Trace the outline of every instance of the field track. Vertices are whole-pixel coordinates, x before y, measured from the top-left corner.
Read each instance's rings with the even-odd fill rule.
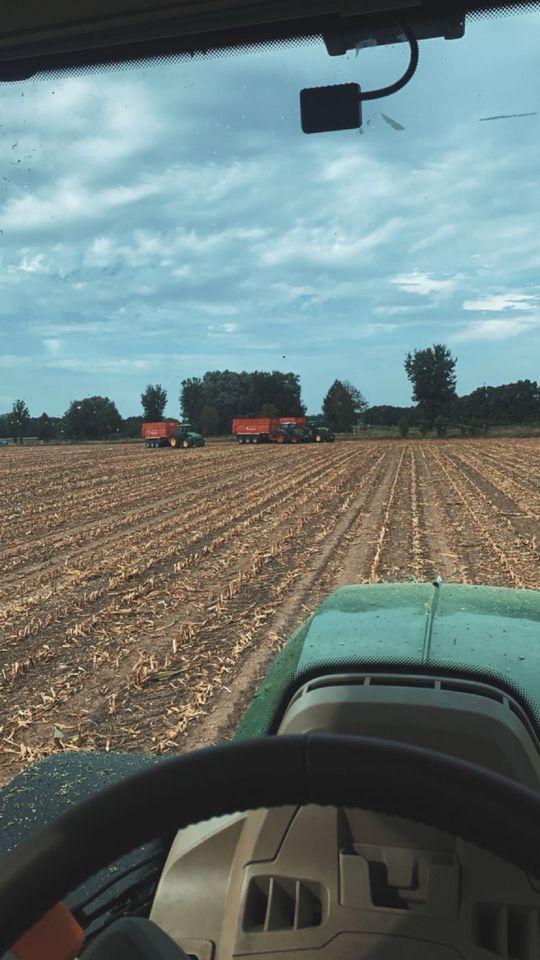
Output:
[[[33,760],[60,749],[176,751],[226,737],[231,733],[270,658],[293,628],[333,589],[346,583],[430,579],[440,574],[445,580],[540,589],[540,441],[507,440],[343,442],[325,446],[243,447],[226,442],[191,451],[151,450],[138,446],[103,446],[6,448],[0,452],[0,784]]]

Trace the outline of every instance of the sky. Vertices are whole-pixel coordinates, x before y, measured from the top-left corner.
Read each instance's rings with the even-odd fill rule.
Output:
[[[141,413],[140,394],[148,383],[160,383],[168,390],[167,416],[177,416],[180,380],[215,369],[292,371],[299,374],[308,411],[315,414],[335,378],[351,380],[371,403],[410,404],[412,394],[402,366],[406,352],[442,341],[457,355],[458,393],[465,394],[480,385],[540,378],[540,210],[537,203],[540,116],[481,122],[480,117],[539,111],[538,89],[540,13],[469,22],[464,40],[422,42],[418,71],[404,91],[384,100],[363,103],[363,130],[306,136],[300,129],[298,95],[301,87],[355,81],[368,90],[391,82],[403,73],[409,55],[405,45],[360,51],[338,59],[327,56],[324,45],[0,85],[0,413],[23,397],[33,414],[62,415],[72,400],[97,394],[111,397],[124,416]],[[384,119],[383,112],[405,128],[398,131]]]

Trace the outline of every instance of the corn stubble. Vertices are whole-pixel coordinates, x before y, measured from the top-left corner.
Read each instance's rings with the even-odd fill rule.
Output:
[[[533,440],[458,442],[358,442],[315,447],[246,448],[220,443],[186,454],[127,446],[9,448],[2,451],[0,531],[2,578],[0,585],[0,777],[4,782],[24,766],[55,751],[144,749],[156,752],[180,750],[187,735],[201,725],[220,696],[235,700],[248,656],[260,656],[261,667],[325,593],[343,581],[343,569],[352,562],[355,582],[430,578],[442,570],[451,579],[539,589],[540,491],[535,481],[540,465],[540,446]]]

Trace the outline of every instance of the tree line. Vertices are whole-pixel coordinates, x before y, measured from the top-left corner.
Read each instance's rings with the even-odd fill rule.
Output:
[[[406,354],[404,368],[411,385],[414,405],[403,407],[391,405],[369,405],[359,389],[348,381],[336,379],[329,388],[323,400],[321,413],[312,418],[326,423],[337,432],[349,432],[355,425],[376,426],[398,426],[404,437],[411,426],[425,434],[434,429],[439,436],[444,436],[449,426],[458,427],[463,434],[486,432],[490,426],[518,424],[540,421],[540,388],[536,381],[524,380],[498,386],[483,386],[460,398],[456,392],[456,359],[444,344],[435,345]],[[179,398],[181,417],[207,436],[230,434],[232,418],[239,416],[299,416],[307,414],[302,400],[300,379],[297,374],[272,371],[237,372],[225,370],[206,372],[203,377],[192,377],[181,381]],[[95,396],[72,401],[62,417],[51,417],[45,412],[33,418],[24,400],[17,399],[8,413],[0,416],[0,438],[11,437],[17,443],[30,436],[46,441],[54,439],[93,440],[139,437],[142,422],[162,420],[167,402],[167,391],[159,384],[149,384],[141,395],[142,414],[122,418],[114,402],[107,397]]]
[[[202,378],[195,377],[182,380],[179,400],[183,417],[205,435],[222,435],[231,433],[231,425],[233,417],[258,417],[301,416],[306,414],[306,408],[301,399],[300,377],[296,374],[273,371],[236,372],[226,370],[206,372]]]

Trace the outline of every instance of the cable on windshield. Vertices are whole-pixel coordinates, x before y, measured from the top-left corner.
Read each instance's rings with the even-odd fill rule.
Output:
[[[361,91],[360,96],[361,101],[381,99],[397,92],[403,88],[412,78],[417,68],[419,59],[419,47],[418,42],[411,28],[405,22],[397,21],[410,45],[411,55],[409,64],[405,72],[399,80],[389,86],[370,91]]]
[[[374,90],[364,92],[358,83],[341,84],[304,89],[300,91],[300,109],[302,130],[307,134],[327,132],[349,129],[359,129],[362,125],[362,102],[387,97],[402,89],[412,78],[417,68],[419,59],[419,48],[417,39],[410,26],[400,20],[395,20],[409,43],[411,53],[409,64],[404,74],[394,84]]]

